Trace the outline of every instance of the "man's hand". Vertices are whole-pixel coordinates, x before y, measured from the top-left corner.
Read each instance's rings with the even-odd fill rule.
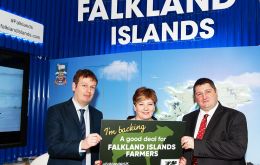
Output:
[[[81,148],[82,150],[86,150],[92,147],[97,145],[102,139],[100,135],[96,133],[91,133],[93,134],[89,134],[84,140],[82,140]]]
[[[95,165],[102,165],[102,161],[100,160],[96,160],[95,163]]]
[[[181,144],[183,149],[194,149],[194,138],[189,136],[183,136],[181,139]]]
[[[187,163],[187,162],[186,158],[182,157],[179,159],[179,165],[186,165]]]

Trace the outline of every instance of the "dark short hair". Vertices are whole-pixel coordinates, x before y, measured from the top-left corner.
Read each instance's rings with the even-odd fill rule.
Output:
[[[98,81],[95,74],[90,70],[88,69],[78,69],[73,78],[73,82],[77,85],[79,81],[80,77],[87,78],[91,78],[98,83]]]
[[[211,79],[207,78],[199,78],[195,83],[193,87],[193,96],[195,100],[195,91],[196,93],[195,89],[197,86],[202,85],[208,83],[216,92],[216,87],[214,83]]]
[[[155,104],[157,103],[157,99],[156,92],[152,89],[144,87],[139,87],[141,88],[138,88],[135,92],[133,96],[133,104],[135,105],[136,103],[145,99],[152,99],[152,100],[154,103]]]

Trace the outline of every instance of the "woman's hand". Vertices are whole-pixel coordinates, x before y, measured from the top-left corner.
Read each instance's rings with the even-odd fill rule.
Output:
[[[95,165],[102,165],[102,161],[100,160],[96,160],[95,163]]]

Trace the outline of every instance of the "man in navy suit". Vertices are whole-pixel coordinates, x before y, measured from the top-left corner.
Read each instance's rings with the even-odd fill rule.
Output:
[[[236,110],[222,106],[218,100],[217,90],[212,80],[205,78],[199,78],[195,83],[193,88],[194,100],[199,106],[199,109],[188,114],[183,117],[183,119],[186,123],[186,131],[185,136],[182,137],[181,141],[182,147],[184,150],[184,156],[180,160],[180,164],[183,165],[185,164],[190,165],[198,164],[199,165],[246,165],[245,159],[245,155],[247,148],[248,136],[246,119],[244,114]],[[200,129],[203,118],[205,118],[206,115],[205,125],[207,129]]]
[[[74,76],[73,80],[72,89],[74,93],[73,97],[67,101],[53,106],[48,109],[48,113],[46,123],[46,138],[48,149],[49,156],[48,165],[80,165],[84,164],[89,165],[93,165],[95,161],[99,159],[99,149],[98,145],[101,140],[100,131],[101,124],[101,120],[103,116],[102,112],[99,111],[90,105],[90,103],[94,95],[95,91],[98,81],[94,73],[86,68],[82,70],[78,70]],[[84,116],[85,125],[85,131],[83,135],[80,122],[81,116],[80,112],[83,108]]]

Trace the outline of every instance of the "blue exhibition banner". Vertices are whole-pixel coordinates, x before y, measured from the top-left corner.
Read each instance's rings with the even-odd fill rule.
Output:
[[[104,1],[105,0],[92,1],[78,0],[78,7],[77,20],[79,24],[85,23],[90,27],[99,25],[101,27],[106,27],[106,33],[105,37],[110,40],[110,46],[123,45],[130,45],[156,43],[161,44],[166,44],[173,41],[178,46],[180,44],[187,44],[190,42],[199,41],[200,44],[207,42],[207,47],[213,44],[229,43],[229,40],[235,41],[233,44],[241,39],[249,37],[253,41],[255,42],[254,35],[248,34],[248,30],[250,29],[256,32],[260,32],[256,28],[258,23],[249,20],[257,20],[257,18],[259,3],[255,0],[246,1],[242,0],[188,0],[148,0],[122,1],[118,0]],[[252,25],[248,26],[250,21]],[[235,43],[241,45],[244,43]],[[240,36],[239,40],[236,39]],[[171,45],[175,47],[176,45]]]

